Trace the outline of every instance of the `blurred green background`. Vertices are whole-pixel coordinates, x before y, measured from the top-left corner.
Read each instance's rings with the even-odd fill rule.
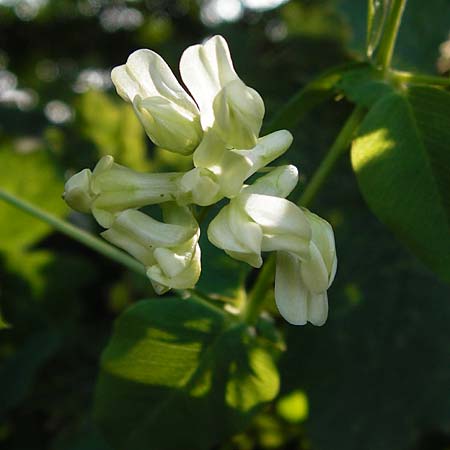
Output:
[[[151,146],[130,108],[113,92],[109,75],[112,67],[123,63],[134,49],[145,47],[158,51],[175,70],[183,48],[218,32],[227,38],[238,73],[247,84],[257,89],[265,100],[268,120],[301,87],[331,65],[362,58],[365,39],[366,2],[362,0],[128,0],[0,0],[0,187],[97,234],[98,229],[92,218],[69,211],[61,199],[65,179],[75,172],[94,165],[102,155],[111,154],[120,163],[141,171],[185,170],[191,161]],[[348,159],[344,159],[312,208],[330,221],[335,229],[339,260],[338,276],[330,292],[330,317],[324,328],[290,326],[279,320],[289,348],[281,360],[282,386],[278,400],[255,419],[250,428],[217,449],[408,450],[450,450],[450,291],[399,244],[368,210],[358,191]],[[100,353],[108,341],[115,316],[131,303],[154,295],[148,282],[20,212],[0,202],[0,309],[6,323],[0,322],[0,444],[1,450],[109,450],[91,422],[90,412]],[[433,74],[448,74],[450,67],[450,2],[446,0],[409,0],[393,66]],[[337,98],[310,113],[293,132],[294,144],[283,159],[299,166],[303,187],[352,109],[344,100]],[[201,291],[229,294],[241,288],[247,269],[204,243]],[[271,292],[266,306],[278,319]]]

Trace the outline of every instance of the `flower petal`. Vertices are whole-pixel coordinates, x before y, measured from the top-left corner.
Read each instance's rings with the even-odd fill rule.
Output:
[[[222,88],[215,97],[213,102],[214,120],[214,128],[219,134],[230,146],[240,149],[249,149],[255,146],[259,135],[265,111],[264,103],[260,95],[253,89],[245,85],[241,80],[237,79],[229,83]]]
[[[211,222],[207,232],[209,241],[217,247],[222,249],[233,258],[243,261],[255,267],[260,267],[262,263],[261,252],[262,231],[258,225],[248,220],[245,214],[241,214],[237,211],[233,211],[233,205],[230,204],[224,207]]]
[[[318,294],[326,291],[329,285],[329,273],[323,259],[321,254],[313,241],[310,241],[310,257],[306,260],[302,262],[300,271],[302,279],[305,284],[311,292]]]
[[[334,279],[334,274],[336,270],[336,252],[334,234],[331,225],[325,220],[317,215],[306,209],[303,209],[310,223],[312,231],[312,239],[321,254],[328,271],[332,276],[329,277]]]
[[[310,241],[301,237],[290,234],[264,234],[262,242],[262,251],[285,251],[290,252],[298,256],[302,260],[307,260],[310,256]]]
[[[148,49],[141,49],[132,53],[129,57],[126,64],[113,69],[111,75],[112,80],[117,90],[118,94],[128,101],[133,102],[135,96],[139,94],[142,98],[151,97],[162,97],[169,100],[179,107],[190,112],[194,115],[198,115],[198,110],[195,104],[174,76],[170,68],[160,55]]]
[[[148,136],[152,141],[156,145],[173,152],[185,155],[190,155],[198,145],[202,138],[202,131],[198,114],[190,112],[177,106],[174,102],[163,97],[151,97],[143,98],[137,94],[133,101],[133,105],[136,113]]]
[[[201,270],[201,254],[200,247],[196,245],[194,253],[188,266],[183,271],[172,277],[164,273],[159,265],[153,265],[147,269],[147,275],[151,280],[153,285],[157,285],[162,293],[166,292],[169,289],[162,289],[161,286],[166,286],[167,288],[182,289],[190,289],[195,286],[200,276]]]
[[[328,302],[327,291],[319,294],[310,294],[308,297],[308,321],[316,326],[322,326],[326,322],[328,315]]]
[[[197,103],[201,112],[201,119],[204,130],[213,125],[214,121],[213,103],[214,99],[220,90],[227,84],[232,81],[239,79],[234,69],[231,58],[228,46],[224,38],[220,36],[214,36],[207,41],[202,45],[195,45],[187,48],[182,55],[180,62],[180,71],[182,79]]]
[[[311,229],[309,224],[303,211],[293,203],[287,200],[282,198],[257,194],[244,195],[239,199],[244,209],[251,218],[257,223],[262,226],[264,234],[292,234],[307,239],[311,237]]]
[[[193,236],[196,230],[187,225],[187,227],[180,225],[160,222],[139,211],[133,210],[126,210],[118,215],[111,228],[129,233],[135,239],[145,245],[151,247],[175,247],[182,244]]]
[[[144,244],[135,238],[133,234],[128,231],[127,229],[113,227],[101,233],[102,237],[109,242],[124,250],[131,255],[145,266],[149,266],[154,264],[155,260],[153,256],[153,252],[151,246]]]
[[[275,281],[275,300],[279,311],[283,318],[293,325],[302,325],[306,324],[308,317],[308,305],[307,301],[308,293],[301,281],[300,274],[300,262],[298,258],[286,252],[278,252],[277,255]]]
[[[194,203],[201,206],[206,206],[211,205],[219,201],[223,197],[219,191],[220,187],[217,177],[214,173],[207,169],[199,168],[194,168],[184,174],[179,183],[179,191],[177,195],[177,202],[180,204],[187,204]]]
[[[253,193],[284,198],[288,196],[295,187],[298,181],[298,171],[296,167],[292,165],[286,165],[275,168],[267,174],[259,178],[251,185],[245,187],[245,193]]]

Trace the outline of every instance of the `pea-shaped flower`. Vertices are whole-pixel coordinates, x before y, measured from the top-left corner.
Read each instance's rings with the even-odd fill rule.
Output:
[[[277,259],[275,283],[275,300],[281,315],[289,322],[296,325],[304,324],[308,321],[316,325],[322,325],[326,320],[328,312],[327,290],[334,278],[337,262],[332,228],[325,220],[283,198],[291,192],[297,181],[297,174],[292,165],[277,169],[258,180],[251,186],[244,187],[241,193],[219,212],[208,227],[208,237],[213,244],[222,249],[233,258],[246,262],[256,268],[262,265],[261,251],[277,251]]]
[[[128,252],[145,266],[147,274],[156,292],[161,294],[172,288],[183,289],[193,288],[198,280],[201,271],[199,239],[200,231],[197,223],[187,207],[181,207],[173,203],[162,205],[164,222],[158,221],[140,211],[132,210],[127,210],[117,215],[110,228],[101,234],[108,241]]]
[[[123,99],[131,103],[149,138],[157,145],[174,152],[186,155],[192,153],[202,138],[202,132],[198,108],[195,103],[179,83],[166,63],[157,53],[147,49],[140,49],[130,55],[126,64],[116,67],[112,70],[111,77],[118,93]]]
[[[277,306],[282,316],[290,323],[296,325],[302,325],[308,322],[319,327],[324,324],[328,315],[328,303],[327,290],[333,282],[336,273],[337,263],[334,236],[331,225],[323,219],[307,210],[303,209],[312,229],[312,238],[310,242],[310,253],[309,258],[303,259],[293,252],[281,251],[277,253],[275,284],[275,298]]]
[[[102,227],[107,228],[111,226],[116,214],[126,209],[142,207],[148,205],[156,204],[174,200],[178,193],[178,185],[183,174],[179,173],[141,173],[115,163],[112,156],[105,156],[97,164],[93,171],[85,169],[71,177],[66,183],[63,197],[70,207],[81,212],[91,212]]]

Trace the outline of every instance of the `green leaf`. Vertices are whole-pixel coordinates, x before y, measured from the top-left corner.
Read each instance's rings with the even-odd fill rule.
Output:
[[[377,70],[372,66],[368,64],[361,64],[360,66],[345,72],[338,82],[336,87],[340,91],[352,102],[361,106],[370,107],[382,97],[394,91],[393,87],[385,80],[382,72]]]
[[[113,101],[104,93],[97,91],[90,91],[79,97],[77,104],[77,112],[78,122],[82,135],[94,143],[99,152],[100,156],[112,155],[118,163],[123,164],[134,169],[143,171],[150,166],[146,158],[146,139],[144,131],[131,106],[122,101],[118,102]]]
[[[49,153],[43,150],[39,150],[26,154],[3,147],[0,151],[0,188],[27,200],[60,217],[66,214],[68,209],[61,197],[64,187],[63,179],[59,171]],[[52,230],[50,226],[11,206],[0,200],[0,251],[7,251],[23,249],[32,245],[47,235]]]
[[[110,445],[117,450],[158,450],[188,448],[206,449],[244,428],[261,406],[275,397],[278,391],[278,375],[273,359],[276,352],[273,344],[252,334],[251,330],[220,310],[192,299],[163,298],[142,301],[127,310],[117,321],[112,339],[102,356],[101,371],[96,392],[94,415]]]
[[[388,95],[375,104],[366,117],[360,129],[358,138],[354,141],[351,154],[353,167],[358,179],[361,190],[368,204],[379,219],[392,229],[397,236],[420,258],[443,279],[450,281],[450,153],[449,149],[450,137],[450,93],[432,87],[411,87],[407,92]]]
[[[0,311],[0,330],[6,329],[10,328],[10,324],[4,320],[1,310]]]

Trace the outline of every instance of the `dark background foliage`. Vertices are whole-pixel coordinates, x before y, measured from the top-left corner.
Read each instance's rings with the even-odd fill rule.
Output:
[[[175,68],[183,48],[218,32],[227,38],[239,76],[263,95],[269,119],[293,94],[323,70],[336,64],[361,58],[364,43],[366,4],[363,0],[294,0],[262,9],[259,1],[129,0],[0,0],[0,186],[95,233],[99,230],[90,218],[69,211],[60,198],[65,178],[85,167],[92,167],[101,155],[111,154],[121,163],[140,170],[184,170],[190,162],[150,145],[130,109],[112,90],[109,75],[111,67],[123,63],[131,51],[144,47],[155,49]],[[220,449],[415,450],[441,450],[450,449],[450,302],[450,292],[377,221],[360,196],[348,158],[344,158],[312,208],[328,219],[335,229],[340,266],[336,281],[330,292],[330,318],[324,328],[287,326],[279,320],[289,348],[280,361],[282,383],[279,398],[254,420],[247,431],[222,444]],[[114,318],[135,300],[154,296],[146,281],[0,202],[0,308],[9,328],[0,329],[0,448],[7,450],[109,450],[91,422],[91,409],[100,353],[109,339]],[[448,0],[409,0],[394,64],[398,68],[445,74],[450,70],[450,8]],[[293,132],[296,140],[284,159],[297,165],[301,174],[300,192],[352,109],[344,100],[336,98],[307,115]],[[212,248],[204,248],[201,289],[229,294],[241,288],[246,269]],[[278,318],[269,292],[266,306]]]

